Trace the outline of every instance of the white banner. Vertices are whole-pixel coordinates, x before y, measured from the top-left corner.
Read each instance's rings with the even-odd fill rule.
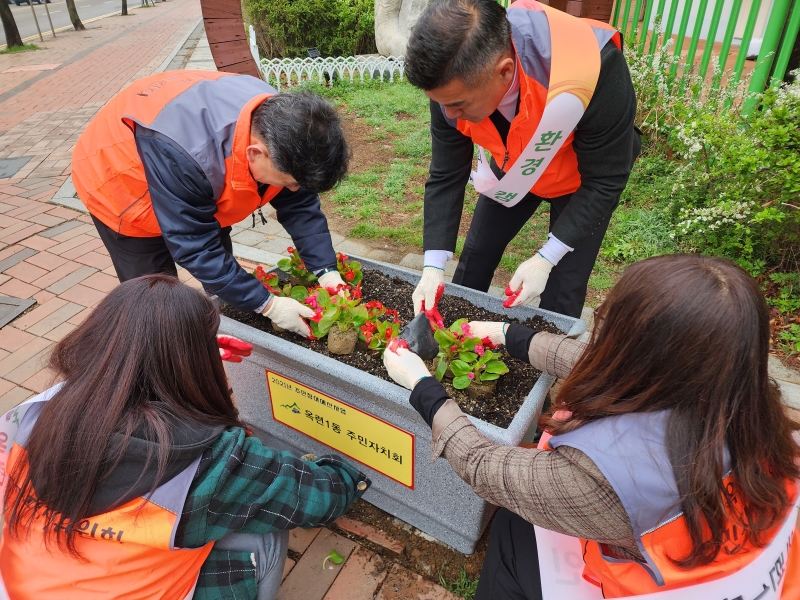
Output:
[[[800,496],[774,540],[749,564],[736,572],[717,580],[672,590],[622,598],[640,600],[779,600],[784,582],[789,548],[793,545],[800,502]],[[582,574],[584,565],[581,540],[535,526],[535,531],[544,600],[603,600],[601,589],[583,579]]]
[[[532,188],[544,172],[565,141],[574,130],[584,113],[584,106],[579,98],[569,93],[561,93],[551,100],[546,106],[539,124],[533,136],[521,154],[501,180],[497,180],[486,159],[484,149],[478,145],[477,171],[471,171],[470,181],[477,191],[507,207],[513,206],[520,202]]]

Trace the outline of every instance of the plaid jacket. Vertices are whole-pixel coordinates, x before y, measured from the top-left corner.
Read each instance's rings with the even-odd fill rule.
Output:
[[[240,428],[228,428],[203,455],[196,475],[189,492],[175,538],[175,546],[195,549],[233,532],[259,534],[300,527],[312,527],[330,523],[343,514],[352,502],[364,493],[356,488],[359,481],[368,481],[365,475],[339,458],[331,455],[320,457],[313,462],[301,460],[290,453],[270,449]],[[258,596],[255,569],[248,552],[213,549],[202,567],[194,599],[217,600],[223,598],[254,599]]]

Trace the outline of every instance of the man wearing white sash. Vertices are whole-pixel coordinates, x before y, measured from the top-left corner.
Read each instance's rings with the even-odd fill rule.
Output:
[[[494,0],[434,0],[415,25],[406,51],[406,77],[430,97],[432,157],[424,199],[424,266],[422,278],[413,295],[416,312],[434,307],[437,291],[444,281],[444,267],[456,248],[466,185],[470,180],[480,194],[453,282],[486,292],[506,248],[544,200],[549,203],[550,234],[537,253],[518,267],[507,289],[507,307],[530,303],[541,295],[541,308],[580,317],[586,293],[587,283],[613,211],[626,184],[641,143],[633,122],[637,105],[619,34],[606,24],[574,17],[531,0],[516,0],[507,12]],[[478,169],[470,174],[475,144],[478,148]],[[483,149],[492,155],[487,162]]]

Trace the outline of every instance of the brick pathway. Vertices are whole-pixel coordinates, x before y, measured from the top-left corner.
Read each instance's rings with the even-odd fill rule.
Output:
[[[130,81],[165,68],[183,68],[197,46],[197,55],[189,67],[213,68],[201,26],[199,0],[171,0],[149,9],[134,8],[132,17],[108,17],[89,24],[86,32],[67,31],[43,44],[45,50],[0,57],[0,159],[29,157],[12,178],[0,178],[0,296],[35,299],[37,303],[22,315],[0,329],[0,414],[53,384],[53,374],[44,366],[54,345],[77,326],[118,283],[110,259],[87,214],[50,202],[69,176],[72,150],[80,133],[99,108]],[[293,531],[281,600],[425,598],[443,600],[454,598],[449,592],[394,563],[391,558],[403,552],[403,546],[370,526],[344,518],[329,528]],[[273,217],[267,226],[254,231],[244,223],[236,227],[237,255],[272,264],[291,242]],[[322,566],[323,559],[334,548],[347,559],[343,564]],[[334,240],[343,251],[359,252],[358,245],[348,246],[341,235]],[[178,271],[182,280],[199,288],[199,284],[185,270]],[[359,537],[370,540],[370,548],[382,548],[382,555],[358,544]],[[256,266],[239,258],[245,269]]]

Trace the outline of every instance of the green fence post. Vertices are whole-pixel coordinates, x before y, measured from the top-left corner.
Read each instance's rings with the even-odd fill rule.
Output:
[[[693,64],[702,29],[708,2],[708,0],[701,0],[698,9],[688,51],[684,69],[684,73],[692,72]],[[681,84],[681,91],[685,83],[685,77]],[[713,47],[713,39],[711,45]]]
[[[611,24],[615,29],[619,29],[619,25],[618,22],[619,16],[622,0],[616,0],[614,7],[614,10],[611,22]]]
[[[663,20],[665,1],[667,0],[659,0],[658,7],[656,13],[656,17],[661,23],[663,28]],[[649,50],[649,54],[652,55],[655,53],[657,46],[659,36],[656,32],[654,28]],[[649,16],[646,16],[645,20],[648,21],[649,20]],[[644,45],[643,43],[640,51],[643,51]],[[648,2],[648,6],[652,6],[652,4]]]
[[[773,72],[773,77],[771,81],[771,85],[779,85],[785,76],[788,63],[792,53],[795,42],[800,31],[800,2],[796,2],[794,6],[786,28],[784,37],[781,43],[781,47],[778,54]]]
[[[678,0],[671,0],[670,9],[666,25],[664,30],[664,34],[662,46],[668,42],[671,38],[675,20],[677,14]]]
[[[632,38],[630,41],[632,45],[632,47],[636,45],[641,38],[641,30],[640,23],[639,19],[641,15],[642,3],[643,0],[636,0],[633,16],[633,22],[631,34]],[[649,2],[651,0],[645,0],[645,2]]]
[[[737,23],[742,4],[742,0],[734,0],[731,12],[724,37],[722,43],[719,56],[720,73],[715,75],[712,90],[717,90],[720,86],[723,73],[729,56],[731,44]]]
[[[761,47],[748,89],[748,95],[762,93],[766,85],[775,55],[775,51],[778,47],[792,0],[775,0],[767,25]],[[745,102],[741,112],[745,115],[749,114],[757,106],[759,101],[757,98],[750,97]]]
[[[753,0],[748,18],[742,38],[740,47],[732,76],[732,81],[737,82],[740,80],[749,45],[752,38],[752,34],[754,29],[761,3],[761,0]]]
[[[704,80],[707,72],[708,67],[713,51],[717,32],[722,13],[722,9],[725,3],[724,0],[716,0],[716,2],[706,40],[706,44],[701,61],[699,73],[700,78]]]
[[[629,22],[629,13],[631,4],[631,0],[625,0],[623,11],[621,27],[621,31],[624,39],[627,39],[627,33]]]
[[[686,30],[688,26],[688,21],[690,17],[692,3],[691,0],[686,0],[684,7],[684,11],[681,20],[675,46],[674,56],[680,59],[672,63],[670,71],[670,79],[674,78],[677,72],[678,64],[680,61],[682,48],[685,38]]]
[[[653,16],[653,6],[656,0],[645,0],[644,19],[642,22],[643,33],[644,35],[639,36],[639,52],[644,51],[644,46],[647,41],[647,35],[650,25],[650,17]],[[655,37],[656,33],[654,28],[653,33],[653,37]]]

